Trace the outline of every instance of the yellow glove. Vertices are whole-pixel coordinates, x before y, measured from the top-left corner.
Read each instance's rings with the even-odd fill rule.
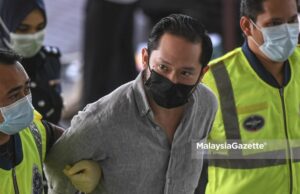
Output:
[[[101,177],[101,170],[99,164],[95,162],[86,160],[83,160],[79,162],[74,164],[73,166],[67,165],[63,171],[64,173],[69,179],[73,185],[76,189],[82,192],[89,193],[93,191],[95,189],[99,182]]]

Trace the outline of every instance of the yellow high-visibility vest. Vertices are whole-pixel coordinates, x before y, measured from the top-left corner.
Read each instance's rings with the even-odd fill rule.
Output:
[[[15,135],[15,147],[18,147],[18,154],[21,159],[20,163],[13,168],[8,169],[4,169],[0,168],[0,194],[39,194],[43,193],[42,164],[44,160],[46,151],[46,133],[45,128],[41,121],[41,115],[35,111],[34,114],[34,122],[28,127]],[[5,162],[3,158],[0,157],[0,162]]]
[[[208,183],[206,189],[206,194],[300,194],[300,110],[300,49],[298,46],[289,58],[289,62],[291,70],[291,78],[287,85],[280,89],[272,86],[260,78],[250,65],[241,48],[235,49],[222,57],[212,61],[209,65],[210,69],[203,78],[203,83],[210,87],[218,98],[219,108],[211,131],[209,137],[209,141],[214,141],[225,142],[229,140],[236,140],[240,142],[256,141],[260,142],[264,141],[275,144],[268,150],[256,150],[249,154],[245,150],[232,152],[228,151],[218,159],[213,158],[209,160],[208,175]],[[235,160],[231,159],[232,154],[241,154]],[[263,158],[256,160],[252,160],[260,156]],[[277,146],[275,142],[279,142]]]

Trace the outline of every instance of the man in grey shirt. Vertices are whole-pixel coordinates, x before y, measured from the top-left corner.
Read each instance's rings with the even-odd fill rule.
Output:
[[[191,17],[179,14],[174,14],[160,20],[153,28],[148,41],[148,49],[144,48],[142,52],[142,58],[144,69],[135,80],[120,87],[108,95],[89,105],[72,119],[71,126],[63,135],[54,146],[47,158],[46,169],[51,194],[62,194],[75,193],[75,191],[62,172],[66,164],[71,164],[83,159],[98,161],[102,169],[102,178],[99,185],[93,193],[128,194],[194,194],[199,181],[202,168],[203,156],[193,157],[192,148],[196,143],[205,140],[210,129],[217,109],[217,102],[215,97],[209,89],[199,83],[204,73],[204,68],[209,61],[212,53],[211,41],[202,25]]]

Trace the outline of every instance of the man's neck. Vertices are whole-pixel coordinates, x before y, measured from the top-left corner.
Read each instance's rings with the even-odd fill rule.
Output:
[[[257,58],[268,72],[274,77],[279,84],[280,85],[282,86],[284,81],[284,62],[275,62],[266,57],[265,55],[261,53],[255,44],[250,40],[248,43],[250,50],[255,54]]]
[[[154,114],[154,118],[157,123],[165,130],[166,130],[167,135],[170,142],[171,143],[176,130],[183,116],[184,110],[184,106],[168,109],[158,106],[152,99],[148,101],[150,101],[150,105],[152,109]]]
[[[0,146],[6,143],[10,140],[10,135],[5,134],[1,132],[0,133]]]

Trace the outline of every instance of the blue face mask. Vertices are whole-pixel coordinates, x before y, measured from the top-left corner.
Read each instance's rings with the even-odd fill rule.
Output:
[[[288,58],[293,52],[296,47],[298,41],[299,29],[299,24],[297,23],[290,24],[286,23],[276,26],[260,28],[251,20],[250,20],[253,25],[262,32],[263,37],[265,42],[261,45],[260,45],[255,41],[253,37],[251,37],[254,42],[259,48],[267,57],[273,61],[278,62],[283,62],[287,60]]]
[[[31,102],[31,94],[28,95],[12,104],[5,107],[1,107],[0,110],[4,119],[4,120],[0,125],[0,132],[2,132],[8,135],[12,135],[17,133],[26,128],[32,123],[33,119],[33,113],[34,109]]]

